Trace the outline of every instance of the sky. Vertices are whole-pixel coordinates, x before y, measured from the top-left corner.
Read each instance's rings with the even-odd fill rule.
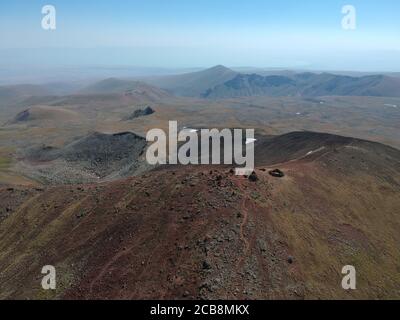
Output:
[[[177,68],[206,67],[221,64],[233,67],[245,66],[274,68],[373,71],[400,71],[400,0],[306,0],[302,1],[288,0],[272,1],[264,0],[130,0],[0,0],[0,66],[4,68],[25,65],[48,66],[125,66]],[[56,30],[44,30],[41,25],[43,15],[41,11],[44,5],[53,5],[56,10]],[[352,5],[356,10],[356,28],[351,30],[342,29],[343,5]]]

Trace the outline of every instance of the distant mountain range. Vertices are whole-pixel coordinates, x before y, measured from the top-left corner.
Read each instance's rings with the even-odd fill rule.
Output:
[[[230,80],[213,88],[209,89],[201,96],[207,98],[226,98],[246,96],[264,95],[269,96],[330,96],[334,95],[341,96],[385,96],[400,97],[400,79],[382,75],[376,75],[357,77],[338,75],[326,73],[317,74],[311,73],[301,73],[293,76],[278,76],[274,75],[268,76],[263,76],[255,74],[239,74]]]
[[[39,85],[24,85],[0,86],[0,101],[4,104],[15,103],[29,98],[56,95],[69,95],[118,94],[145,97],[151,100],[157,100],[175,96],[215,99],[219,99],[252,96],[293,96],[306,97],[329,96],[364,96],[387,97],[400,97],[400,77],[379,74],[356,76],[328,73],[315,73],[307,72],[297,73],[293,71],[260,72],[248,74],[235,71],[220,65],[205,70],[182,74],[136,79],[126,79],[110,78],[96,82],[84,87],[73,84],[63,91],[59,88],[64,84],[54,83]]]
[[[307,72],[299,73],[287,71],[277,71],[275,75],[271,72],[259,72],[248,74],[238,72],[220,65],[201,71],[172,76],[168,76],[144,80],[150,84],[159,87],[179,96],[199,97],[216,99],[258,95],[275,96],[327,96],[331,95],[348,96],[389,96],[396,97],[400,96],[400,78],[380,74],[359,76],[341,75],[329,73],[315,73]]]

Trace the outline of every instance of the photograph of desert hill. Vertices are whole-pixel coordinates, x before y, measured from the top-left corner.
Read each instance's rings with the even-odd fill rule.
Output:
[[[139,1],[12,0],[0,2],[0,300],[400,300],[400,19],[399,0],[306,1],[151,0]],[[166,161],[149,161],[149,155],[163,138],[149,139],[151,132],[165,133],[165,147],[152,154]],[[254,165],[236,162],[238,153],[254,158]],[[171,123],[186,137],[178,140],[171,135]],[[182,150],[193,138],[195,148]],[[203,132],[211,132],[205,148]]]

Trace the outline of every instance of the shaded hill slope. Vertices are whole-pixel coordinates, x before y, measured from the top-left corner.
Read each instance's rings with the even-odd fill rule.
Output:
[[[344,96],[385,96],[400,97],[400,79],[381,75],[354,77],[324,73],[320,74],[308,73],[302,73],[291,76],[275,75],[262,76],[255,74],[240,74],[228,81],[206,91],[203,96],[207,98],[228,98],[246,96],[264,95],[269,96],[329,96],[333,95]]]
[[[208,89],[224,83],[234,78],[238,73],[230,69],[220,65],[201,71],[183,74],[152,79],[147,79],[146,82],[167,90],[179,96],[198,97],[205,93]]]
[[[399,155],[398,150],[381,144],[353,138],[324,133],[303,131],[293,132],[277,136],[266,137],[262,136],[256,141],[255,154],[257,165],[267,165],[286,162],[298,159],[311,159],[316,156],[330,152],[338,153],[338,150],[345,148],[350,148],[355,144],[357,150],[363,150],[361,146],[366,145],[368,149],[377,151],[381,149],[383,154],[389,155],[394,158],[398,158]],[[369,157],[373,154],[369,152]]]
[[[107,179],[130,176],[149,168],[144,158],[147,145],[146,139],[132,132],[123,132],[111,134],[95,132],[71,142],[60,148],[45,145],[38,147],[32,147],[25,151],[24,161],[21,165],[21,169],[29,176],[37,180],[47,184],[54,184],[58,183],[63,184],[89,182],[96,182],[100,179],[109,178]]]
[[[51,120],[49,121],[61,122],[68,121],[77,122],[81,116],[77,112],[61,108],[45,106],[35,106],[22,111],[15,116],[12,120],[7,123],[8,124],[28,123],[34,121]]]

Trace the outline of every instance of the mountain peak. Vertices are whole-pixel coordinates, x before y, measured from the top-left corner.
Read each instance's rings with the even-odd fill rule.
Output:
[[[220,65],[216,65],[208,69],[208,70],[221,71],[234,71],[232,70],[231,69],[226,67],[226,66],[219,64]]]

